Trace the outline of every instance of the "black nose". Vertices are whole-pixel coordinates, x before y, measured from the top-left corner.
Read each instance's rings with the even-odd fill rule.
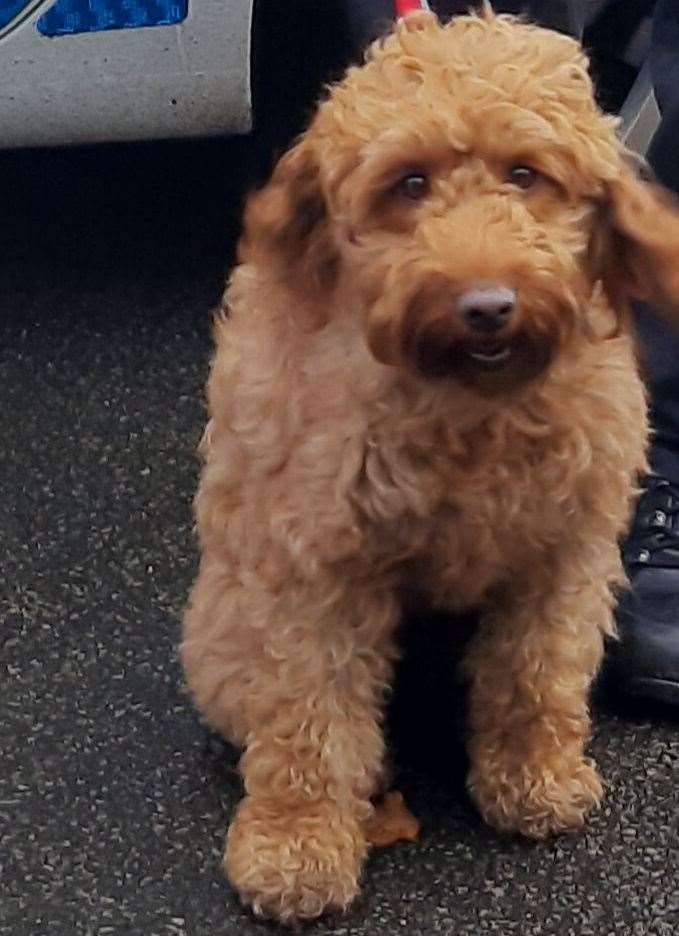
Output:
[[[516,295],[512,289],[501,286],[472,287],[467,290],[457,299],[456,306],[458,312],[464,319],[470,328],[479,333],[490,334],[501,330],[507,323],[515,307]]]

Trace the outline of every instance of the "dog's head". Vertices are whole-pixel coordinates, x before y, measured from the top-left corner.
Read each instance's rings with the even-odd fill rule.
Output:
[[[636,178],[615,135],[615,119],[601,114],[594,100],[585,57],[575,40],[519,21],[489,13],[459,17],[442,26],[431,14],[400,21],[393,33],[370,50],[365,65],[351,70],[320,107],[309,130],[280,161],[269,184],[248,201],[240,259],[257,262],[299,295],[298,309],[307,327],[321,327],[334,307],[333,291],[353,296],[373,354],[380,362],[410,369],[426,379],[454,378],[488,395],[535,379],[575,341],[603,339],[619,328],[632,296],[679,307],[679,214],[661,190]],[[614,312],[602,315],[603,303],[590,301],[602,283]]]

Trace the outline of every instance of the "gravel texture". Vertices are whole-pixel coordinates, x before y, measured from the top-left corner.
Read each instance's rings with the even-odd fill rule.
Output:
[[[0,166],[0,480],[0,935],[11,936],[139,934],[145,936],[254,936],[274,931],[241,910],[219,871],[224,831],[240,792],[233,751],[204,731],[184,694],[175,655],[181,610],[197,563],[190,508],[199,468],[194,453],[203,421],[202,392],[209,356],[209,313],[216,303],[233,243],[243,182],[253,158],[247,143],[239,142],[39,154],[4,154]],[[605,696],[597,703],[593,751],[609,784],[605,805],[581,834],[540,846],[498,837],[480,823],[464,795],[459,696],[440,652],[441,622],[417,622],[392,716],[399,784],[424,827],[419,841],[371,855],[362,896],[351,912],[305,929],[318,934],[561,936],[669,936],[679,928],[679,730],[670,711],[623,708]]]

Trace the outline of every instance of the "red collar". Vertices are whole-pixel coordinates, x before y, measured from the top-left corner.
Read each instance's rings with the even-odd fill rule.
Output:
[[[407,13],[418,10],[429,9],[429,5],[427,0],[394,0],[395,13],[397,18],[405,16]]]

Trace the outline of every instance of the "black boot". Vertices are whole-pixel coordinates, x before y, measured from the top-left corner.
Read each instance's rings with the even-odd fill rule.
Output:
[[[623,558],[632,589],[622,595],[617,612],[617,618],[620,640],[609,647],[608,672],[615,687],[624,693],[668,703],[679,706],[679,486],[652,474],[645,481],[630,534],[623,547]]]

